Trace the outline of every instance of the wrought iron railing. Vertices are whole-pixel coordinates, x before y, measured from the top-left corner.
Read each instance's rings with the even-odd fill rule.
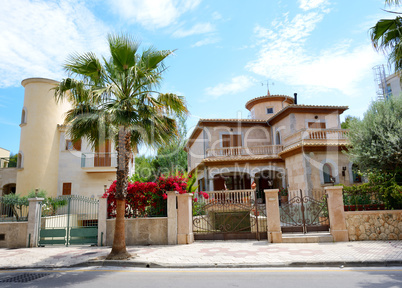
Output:
[[[207,157],[217,157],[238,156],[245,156],[264,155],[268,155],[277,156],[283,149],[283,145],[267,145],[263,146],[240,147],[229,147],[213,149],[207,149]]]
[[[3,196],[0,199],[0,222],[8,222],[27,221],[28,219],[29,204],[28,200],[24,198],[20,198]]]
[[[100,153],[92,152],[85,152],[87,153],[82,153],[81,158],[81,167],[84,168],[108,167],[116,167],[117,165],[117,153],[115,152],[98,152]]]
[[[393,201],[392,203],[388,198],[388,200],[381,194],[376,191],[354,192],[349,192],[344,190],[343,193],[344,211],[356,211],[379,210],[385,210],[398,209],[402,209],[402,202]]]

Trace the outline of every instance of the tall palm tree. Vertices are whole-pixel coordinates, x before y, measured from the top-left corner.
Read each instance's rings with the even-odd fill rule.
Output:
[[[388,55],[388,61],[389,65],[394,67],[395,72],[402,70],[402,17],[396,15],[396,19],[382,19],[377,22],[376,25],[371,28],[369,32],[370,32],[371,40],[374,47],[377,51],[382,51]],[[402,1],[398,0],[385,0],[385,4],[391,6],[393,5],[398,6]],[[399,14],[401,13],[390,11],[386,11],[392,13]]]
[[[71,55],[64,67],[71,78],[63,79],[55,90],[56,102],[66,99],[72,103],[73,107],[67,114],[65,120],[70,135],[73,141],[86,137],[94,148],[111,138],[116,144],[117,155],[116,188],[116,220],[114,238],[112,249],[107,259],[126,259],[131,256],[126,250],[124,222],[125,206],[125,200],[128,183],[128,167],[132,151],[140,144],[153,145],[157,147],[162,145],[177,135],[177,128],[175,119],[179,116],[183,116],[188,113],[183,97],[171,93],[163,94],[157,91],[162,79],[162,74],[165,70],[163,60],[174,52],[167,50],[159,51],[152,48],[148,48],[139,53],[139,43],[129,36],[121,35],[107,35],[110,52],[110,57],[100,59],[93,53],[77,54]]]

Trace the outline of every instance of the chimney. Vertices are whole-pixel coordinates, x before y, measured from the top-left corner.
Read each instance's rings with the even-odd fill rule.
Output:
[[[297,93],[294,93],[294,104],[297,105]]]

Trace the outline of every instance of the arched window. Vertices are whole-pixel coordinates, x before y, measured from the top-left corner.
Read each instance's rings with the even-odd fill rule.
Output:
[[[332,170],[331,166],[327,163],[326,162],[323,166],[323,173],[324,179],[324,183],[332,183],[331,180],[332,174]]]
[[[20,152],[18,153],[17,162],[17,168],[21,168],[19,169],[23,168],[23,156],[22,152]]]
[[[26,121],[27,113],[25,106],[22,111],[21,118],[21,124],[25,124],[28,122]]]
[[[281,143],[281,136],[279,131],[277,131],[276,134],[276,145],[280,145]]]

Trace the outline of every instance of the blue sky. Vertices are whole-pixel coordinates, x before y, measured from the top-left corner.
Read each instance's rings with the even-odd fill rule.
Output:
[[[152,45],[159,49],[177,49],[174,55],[166,63],[169,67],[160,91],[176,93],[185,96],[191,114],[187,122],[189,132],[200,118],[248,118],[248,112],[243,105],[249,100],[266,94],[268,81],[271,94],[283,94],[291,96],[297,91],[300,104],[346,105],[351,108],[344,114],[362,117],[369,104],[375,97],[375,89],[372,67],[379,64],[386,64],[386,58],[372,49],[368,31],[380,18],[391,18],[395,16],[381,11],[384,6],[384,0],[351,1],[347,0],[272,0],[268,1],[208,0],[156,0],[44,1],[15,0],[1,1],[0,18],[0,146],[15,153],[19,152],[20,118],[23,102],[24,90],[20,83],[24,78],[41,77],[59,80],[66,76],[61,67],[70,53],[94,51],[99,55],[107,55],[106,33],[128,33],[134,35],[146,47]]]

